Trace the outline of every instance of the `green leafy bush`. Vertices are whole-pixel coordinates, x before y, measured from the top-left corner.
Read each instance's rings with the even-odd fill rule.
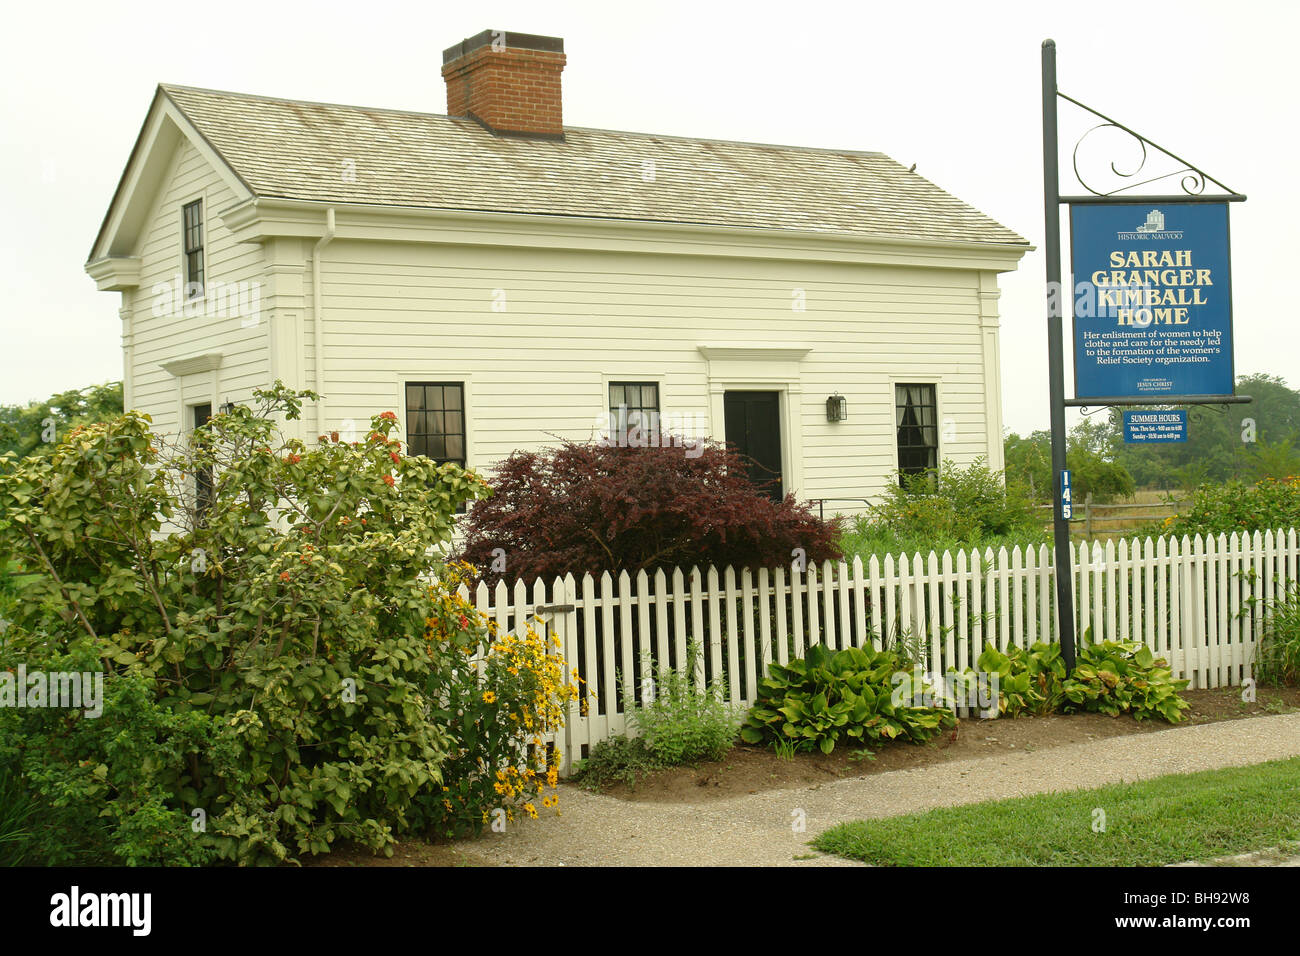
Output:
[[[770,664],[768,677],[759,682],[756,702],[741,729],[741,737],[749,743],[792,742],[797,751],[816,747],[828,755],[842,739],[860,746],[870,741],[897,739],[923,742],[957,723],[955,716],[945,707],[895,705],[895,700],[916,700],[933,690],[908,668],[908,663],[894,650],[879,651],[869,648],[847,648],[835,652],[822,645],[813,645],[803,659],[791,661],[788,665]]]
[[[587,758],[576,764],[572,780],[592,790],[603,790],[616,783],[633,787],[641,777],[658,770],[710,760],[722,760],[734,744],[740,719],[728,702],[725,681],[718,677],[704,685],[702,678],[702,660],[698,642],[690,642],[682,671],[664,666],[653,680],[645,681],[642,691],[643,702],[638,704],[631,688],[624,686],[624,709],[629,726],[635,729],[637,736],[617,736],[593,745]]]
[[[431,659],[422,633],[429,610],[428,556],[449,541],[456,507],[485,491],[478,478],[455,467],[401,454],[392,412],[377,416],[363,442],[323,436],[311,447],[280,434],[276,416],[295,422],[309,393],[277,385],[257,395],[257,408],[238,406],[173,448],[164,446],[137,412],[70,432],[51,454],[14,461],[0,476],[0,565],[15,564],[38,576],[24,583],[0,652],[0,669],[77,655],[102,672],[111,708],[98,721],[56,711],[25,710],[0,724],[0,760],[7,753],[25,791],[69,812],[75,838],[128,862],[225,860],[243,863],[273,862],[325,851],[341,837],[384,851],[410,823],[414,796],[442,784],[441,765],[455,746],[446,724],[429,720]],[[193,475],[212,478],[207,508],[197,508]],[[50,767],[22,755],[28,740],[43,740]],[[194,810],[204,811],[206,828],[196,833],[190,825]],[[189,849],[172,842],[182,833]]]
[[[1056,712],[1090,711],[1116,716],[1125,712],[1137,719],[1160,717],[1170,722],[1179,722],[1189,705],[1177,693],[1190,683],[1185,680],[1174,681],[1166,660],[1155,658],[1149,648],[1139,642],[1113,642],[1092,643],[1089,629],[1079,647],[1074,670],[1067,676],[1059,645],[1039,642],[1027,649],[1012,647],[1004,654],[989,646],[976,662],[981,670],[999,675],[1000,713],[1013,717],[1026,712],[1039,715]]]
[[[625,689],[625,712],[631,725],[637,729],[650,752],[664,767],[722,758],[733,745],[740,720],[728,702],[725,681],[717,678],[704,687],[697,686],[696,675],[703,672],[698,642],[691,642],[683,673],[665,666],[654,680],[652,699],[637,706],[629,689]]]
[[[1177,694],[1189,684],[1186,680],[1174,681],[1165,660],[1155,658],[1143,644],[1112,642],[1092,645],[1087,634],[1068,678],[1058,645],[1039,642],[1028,648],[1010,647],[1005,654],[990,644],[981,654],[974,669],[946,674],[947,687],[937,691],[900,650],[846,649],[836,652],[815,644],[804,659],[770,667],[771,676],[760,683],[758,697],[741,730],[742,738],[751,743],[769,742],[780,748],[806,750],[815,745],[828,754],[842,738],[862,742],[899,738],[922,743],[958,722],[950,707],[929,706],[930,702],[950,704],[974,702],[978,681],[997,676],[998,712],[1001,716],[1083,711],[1180,721],[1189,705]],[[907,700],[924,706],[907,706]]]
[[[123,390],[121,382],[109,382],[58,393],[45,400],[21,405],[0,405],[0,456],[11,451],[17,458],[50,453],[77,426],[109,421],[123,413]],[[0,459],[0,471],[7,466]]]
[[[199,710],[180,712],[159,704],[157,682],[139,673],[112,674],[104,683],[99,716],[53,707],[0,708],[0,769],[20,803],[36,807],[37,825],[22,842],[23,853],[34,863],[49,865],[125,863],[132,865],[193,865],[210,861],[216,855],[212,846],[194,838],[193,822],[173,798],[187,762],[201,757],[218,773],[234,769],[234,748],[213,717]],[[100,670],[95,648],[88,640],[77,640],[66,655],[24,635],[10,636],[4,656],[24,661],[27,672],[88,674]]]
[[[1124,445],[1118,421],[1097,421],[1085,419],[1077,423],[1067,435],[1067,466],[1072,472],[1072,486],[1078,501],[1082,501],[1090,495],[1099,503],[1110,502],[1117,498],[1132,495],[1136,488],[1135,480],[1122,460],[1129,449]],[[1007,482],[1025,486],[1034,500],[1048,503],[1055,499],[1050,432],[1039,430],[1023,438],[1012,432],[1004,441]]]
[[[1004,654],[992,645],[987,646],[977,660],[978,667],[983,673],[999,675],[999,711],[1001,715],[1013,717],[1026,713],[1041,715],[1058,711],[1063,699],[1061,684],[1066,675],[1065,664],[1061,657],[1059,644],[1038,642],[1027,649],[1012,645]]]
[[[588,757],[576,764],[571,779],[588,790],[602,791],[618,783],[632,788],[643,777],[668,765],[648,747],[644,739],[619,735],[599,742],[590,748]]]
[[[1141,643],[1108,641],[1092,645],[1086,636],[1073,670],[1060,687],[1065,700],[1062,706],[1064,711],[1083,710],[1115,716],[1125,712],[1139,720],[1160,716],[1170,722],[1179,722],[1190,705],[1177,694],[1190,684],[1187,680],[1173,680],[1171,671],[1163,658],[1156,658],[1148,647]]]
[[[988,545],[1033,546],[1048,542],[1043,520],[1023,485],[1013,481],[1004,486],[1001,474],[989,470],[981,458],[966,469],[959,469],[952,461],[945,461],[940,471],[903,477],[901,484],[889,484],[881,501],[873,505],[867,514],[857,516],[850,531],[843,536],[842,545],[846,553],[875,554]]]
[[[1150,534],[1195,535],[1214,535],[1296,528],[1300,526],[1300,475],[1281,479],[1266,479],[1253,484],[1231,481],[1221,484],[1203,484],[1194,490],[1190,507],[1182,512],[1146,529]]]

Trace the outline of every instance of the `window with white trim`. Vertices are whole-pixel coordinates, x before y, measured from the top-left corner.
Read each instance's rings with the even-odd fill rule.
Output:
[[[899,384],[895,385],[898,464],[901,483],[906,476],[921,474],[937,468],[938,444],[937,415],[937,390],[935,384]]]

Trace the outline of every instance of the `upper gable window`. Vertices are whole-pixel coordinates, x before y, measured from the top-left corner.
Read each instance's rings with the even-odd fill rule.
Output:
[[[186,299],[204,295],[204,259],[202,199],[183,205],[183,248],[185,264],[185,281]]]

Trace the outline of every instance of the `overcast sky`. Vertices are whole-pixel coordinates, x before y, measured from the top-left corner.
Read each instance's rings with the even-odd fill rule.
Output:
[[[690,136],[884,152],[1043,247],[1039,47],[1045,36],[1058,41],[1060,89],[1137,129],[1251,198],[1231,211],[1237,371],[1277,374],[1300,387],[1300,329],[1285,284],[1297,276],[1300,179],[1296,177],[1297,5],[1292,2],[1075,2],[710,4],[695,2],[478,2],[473,4],[224,0],[207,8],[166,3],[25,3],[8,8],[1,76],[0,259],[6,347],[0,350],[0,403],[20,402],[122,375],[117,293],[97,293],[82,266],[159,81],[318,101],[445,112],[440,50],[486,28],[559,36],[565,39],[564,117],[567,124]],[[1048,424],[1042,252],[1035,252],[1001,280],[1003,399],[1007,427],[1023,432]],[[1063,180],[1080,124],[1062,113]],[[1108,156],[1123,166],[1135,153],[1121,149]]]

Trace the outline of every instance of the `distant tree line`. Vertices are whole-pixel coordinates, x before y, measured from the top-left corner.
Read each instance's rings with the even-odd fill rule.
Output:
[[[49,452],[77,426],[110,420],[123,412],[122,382],[110,382],[57,393],[42,401],[35,401],[20,405],[0,405],[0,456],[10,452],[19,458]]]
[[[1067,435],[1067,462],[1077,498],[1092,493],[1095,501],[1104,502],[1130,495],[1137,489],[1189,490],[1208,482],[1254,481],[1300,475],[1300,392],[1287,386],[1283,378],[1260,373],[1238,377],[1237,393],[1251,396],[1255,401],[1244,405],[1189,407],[1187,442],[1152,445],[1124,444],[1121,409],[1114,408],[1078,423]],[[1007,480],[1024,484],[1036,500],[1049,501],[1053,496],[1049,431],[1040,429],[1024,437],[1012,432],[1004,441]]]

